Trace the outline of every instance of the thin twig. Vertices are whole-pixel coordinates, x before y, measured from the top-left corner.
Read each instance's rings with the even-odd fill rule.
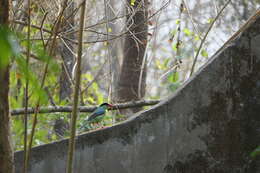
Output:
[[[201,41],[198,49],[195,56],[192,66],[190,74],[191,77],[194,71],[195,66],[198,58],[198,56],[206,39],[214,24],[220,16],[224,10],[231,1],[232,0],[228,0],[219,12],[210,25],[206,33]]]
[[[40,34],[42,42],[42,46],[43,44],[44,49],[46,49],[46,46],[44,41],[43,32],[43,25],[48,13],[45,13],[43,18],[41,22],[40,29]]]

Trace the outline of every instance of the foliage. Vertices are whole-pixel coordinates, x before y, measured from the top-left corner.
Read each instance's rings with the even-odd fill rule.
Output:
[[[159,99],[175,91],[187,78],[194,55],[198,50],[201,39],[205,33],[205,29],[213,22],[216,10],[223,5],[222,1],[212,5],[213,1],[202,1],[197,3],[185,4],[190,7],[185,9],[180,16],[178,3],[183,1],[167,4],[168,10],[163,10],[166,1],[154,1],[149,3],[148,15],[149,17],[149,38],[147,50],[147,98]],[[0,68],[11,62],[10,81],[10,103],[12,109],[24,107],[24,92],[26,80],[29,79],[29,107],[34,107],[39,99],[41,106],[54,104],[59,105],[71,105],[71,98],[61,101],[59,92],[60,84],[61,69],[63,61],[58,54],[59,44],[55,45],[55,54],[51,58],[48,51],[52,38],[50,38],[53,27],[57,18],[57,12],[61,10],[59,2],[49,8],[45,1],[32,2],[31,11],[31,22],[35,27],[31,27],[30,35],[32,39],[30,44],[32,56],[28,68],[26,64],[26,51],[28,42],[25,37],[28,31],[28,27],[14,22],[13,32],[2,26],[0,28]],[[87,36],[83,39],[92,43],[84,45],[85,50],[83,53],[87,58],[87,70],[83,71],[82,77],[81,94],[81,103],[85,105],[98,105],[104,102],[109,102],[110,92],[112,80],[111,74],[115,68],[113,65],[122,61],[120,53],[112,56],[114,49],[122,49],[122,45],[115,45],[120,41],[116,39],[113,43],[113,36],[124,36],[126,26],[121,24],[122,16],[112,16],[116,19],[106,25],[102,19],[106,19],[103,5],[103,1],[89,1],[89,7],[94,7],[88,9],[88,25],[93,27],[86,28]],[[228,13],[224,14],[219,24],[200,51],[199,60],[198,62],[199,66],[206,62],[208,57],[219,48],[215,42],[223,43],[227,38],[222,38],[222,35],[229,35],[235,30],[234,26],[239,26],[243,20],[237,20],[236,17],[244,17],[243,10],[236,11],[236,9],[244,9],[239,2],[233,2],[234,9],[229,7]],[[59,116],[66,124],[70,119],[70,114],[60,113],[55,114],[40,114],[38,120],[34,145],[37,145],[49,142],[60,138],[54,131],[54,124]],[[105,117],[99,120],[99,125],[89,123],[84,121],[89,114],[80,114],[77,125],[78,129],[86,126],[86,128],[78,131],[81,133],[86,130],[92,130],[104,126],[109,126],[118,121],[124,120],[124,116],[115,111],[108,113]],[[13,135],[16,149],[22,149],[23,145],[23,117],[12,117]],[[58,41],[63,42],[68,40],[72,40],[73,46],[77,46],[75,39],[68,38],[68,33],[73,32],[77,33],[77,30],[69,30],[58,33]],[[122,7],[126,3],[117,1],[116,6],[109,4],[113,9],[113,14],[125,14]],[[49,65],[45,85],[41,86],[44,68],[48,61]],[[20,14],[16,11],[25,11],[24,9],[14,8],[14,19],[19,19]],[[252,5],[255,1],[249,1],[246,10],[250,8],[251,11],[258,6]],[[132,10],[133,6],[137,6],[139,1],[131,0],[129,8]],[[30,114],[29,119],[29,133],[31,129],[32,117]],[[64,17],[64,24],[71,19]],[[74,12],[69,14],[70,17],[77,13],[77,9]],[[105,62],[112,63],[105,66],[101,66]],[[202,6],[208,6],[208,8],[196,9]],[[96,76],[101,67],[101,75]],[[111,59],[115,59],[119,62],[110,62]],[[210,46],[210,42],[213,42],[213,46]],[[64,137],[68,135],[66,130]],[[109,32],[108,38],[105,33]],[[111,56],[108,61],[107,55]],[[106,40],[111,37],[111,41]],[[47,18],[43,19],[46,14]]]
[[[253,159],[254,158],[260,155],[260,146],[258,146],[254,151],[250,153],[250,155]]]
[[[134,6],[136,1],[137,0],[131,0],[130,3],[133,7]]]
[[[9,64],[11,57],[17,55],[19,51],[19,48],[15,40],[15,36],[14,35],[7,27],[3,26],[0,25],[0,59],[0,69],[8,64]]]
[[[14,57],[14,61],[10,75],[10,87],[11,93],[10,102],[12,108],[19,108],[23,107],[24,99],[24,91],[26,80],[27,78],[29,81],[29,107],[35,107],[38,100],[40,100],[40,105],[50,105],[50,96],[54,100],[54,102],[60,105],[67,105],[69,101],[63,100],[59,100],[59,77],[61,74],[60,68],[60,63],[52,57],[47,56],[47,52],[44,51],[43,45],[39,42],[35,42],[31,44],[31,52],[38,58],[36,63],[34,59],[27,69],[26,62],[26,57],[22,54],[18,54]],[[69,122],[69,118],[68,114],[59,113],[55,114],[40,114],[38,117],[38,123],[34,140],[33,145],[38,145],[50,142],[59,138],[60,137],[55,134],[53,126],[57,117],[62,118],[65,122]],[[105,101],[104,95],[100,90],[98,82],[93,82],[89,87],[86,92],[83,92],[83,101],[89,105],[98,105]],[[15,149],[19,150],[23,149],[23,139],[22,137],[24,132],[23,127],[23,117],[14,117],[12,120],[13,133],[15,144]],[[84,124],[84,120],[88,116],[85,114],[81,114],[77,126],[80,127],[85,126],[79,132],[96,129],[102,126],[108,126],[112,125],[112,116],[108,115],[98,121],[102,123],[94,125],[88,123]],[[44,88],[41,87],[42,72],[47,61],[49,61],[49,69],[45,84],[51,94],[49,96]],[[82,74],[82,82],[83,86],[87,86],[95,78],[89,73]],[[29,116],[29,125],[28,130],[30,133],[32,126],[32,116]],[[21,48],[26,48],[27,42],[20,41]],[[8,39],[3,39],[9,46],[10,52],[11,52],[12,44],[8,42]],[[66,129],[65,136],[62,137],[68,137],[68,129]],[[22,34],[17,39],[23,39]],[[12,53],[6,52],[10,55]]]

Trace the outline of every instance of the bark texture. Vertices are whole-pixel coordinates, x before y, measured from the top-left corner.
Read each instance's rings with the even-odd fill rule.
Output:
[[[13,168],[13,152],[11,142],[10,122],[9,107],[8,97],[9,87],[9,67],[7,67],[3,69],[0,69],[0,82],[1,86],[0,91],[0,173],[11,173],[14,171]]]
[[[132,101],[141,99],[145,95],[145,91],[146,83],[145,85],[146,77],[146,65],[143,66],[141,89],[140,95],[138,95],[138,90],[139,80],[142,69],[142,65],[144,57],[145,50],[147,42],[147,34],[148,30],[147,19],[147,0],[136,0],[134,5],[129,5],[132,3],[128,0],[129,6],[127,9],[127,16],[126,23],[128,32],[125,38],[124,51],[124,57],[119,78],[117,92],[117,101],[120,102]],[[141,109],[134,109],[131,111],[136,112]]]
[[[8,99],[9,89],[9,65],[5,65],[7,66],[1,66],[0,69],[0,173],[12,173],[14,172],[13,159],[14,159],[13,154],[12,144],[11,140],[10,125],[9,103]],[[1,0],[0,3],[0,25],[7,25],[9,24],[8,19],[9,21],[9,13],[10,1],[8,0]]]
[[[5,67],[7,68],[0,68],[0,86],[1,84],[0,91],[0,173],[11,173],[14,171],[13,166],[13,152],[11,144],[10,122],[9,107],[8,97],[9,89],[9,67]]]

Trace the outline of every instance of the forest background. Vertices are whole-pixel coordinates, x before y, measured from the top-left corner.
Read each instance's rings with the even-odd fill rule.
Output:
[[[82,57],[81,70],[81,82],[79,88],[79,106],[97,106],[104,102],[108,102],[123,107],[133,107],[126,109],[116,109],[108,113],[99,125],[87,125],[87,130],[91,130],[105,126],[109,126],[123,120],[146,107],[155,103],[174,92],[198,70],[241,26],[259,7],[259,0],[245,0],[229,1],[219,0],[215,1],[207,0],[179,0],[175,1],[169,0],[136,0],[120,1],[112,0],[64,1],[40,0],[30,1],[16,0],[11,2],[9,12],[10,16],[8,20],[9,30],[1,27],[0,36],[1,50],[0,65],[2,72],[7,63],[9,70],[8,80],[1,80],[0,88],[3,92],[9,80],[9,103],[12,115],[11,122],[11,135],[15,150],[23,150],[29,141],[23,135],[33,136],[32,146],[43,144],[70,136],[69,131],[72,107],[68,110],[60,106],[72,106],[74,101],[73,96],[73,89],[76,83],[77,70],[76,72],[77,57]],[[76,129],[77,134],[82,133],[81,127],[86,125],[84,120],[89,113],[81,112],[77,119]],[[80,14],[80,9],[85,2],[85,10],[83,20]],[[27,115],[31,108],[36,113],[32,115]],[[46,113],[38,112],[43,107],[47,109]],[[93,111],[94,107],[90,107],[87,112]],[[82,36],[80,27],[83,22]],[[5,59],[9,56],[13,58]]]

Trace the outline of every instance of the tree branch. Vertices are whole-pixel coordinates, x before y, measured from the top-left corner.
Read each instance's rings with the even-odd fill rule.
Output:
[[[151,106],[156,104],[160,102],[160,100],[140,100],[142,101],[127,102],[125,103],[115,104],[113,109],[111,110],[123,109],[139,107],[146,106]],[[50,106],[46,107],[42,107],[39,109],[39,113],[58,113],[65,112],[67,113],[72,112],[72,107],[70,106]],[[92,112],[98,107],[96,106],[79,106],[78,111],[81,112]],[[17,109],[11,110],[11,114],[12,116],[16,116],[21,115],[25,113],[25,108],[21,108]],[[32,114],[35,112],[35,108],[29,107],[28,110],[28,114]]]

